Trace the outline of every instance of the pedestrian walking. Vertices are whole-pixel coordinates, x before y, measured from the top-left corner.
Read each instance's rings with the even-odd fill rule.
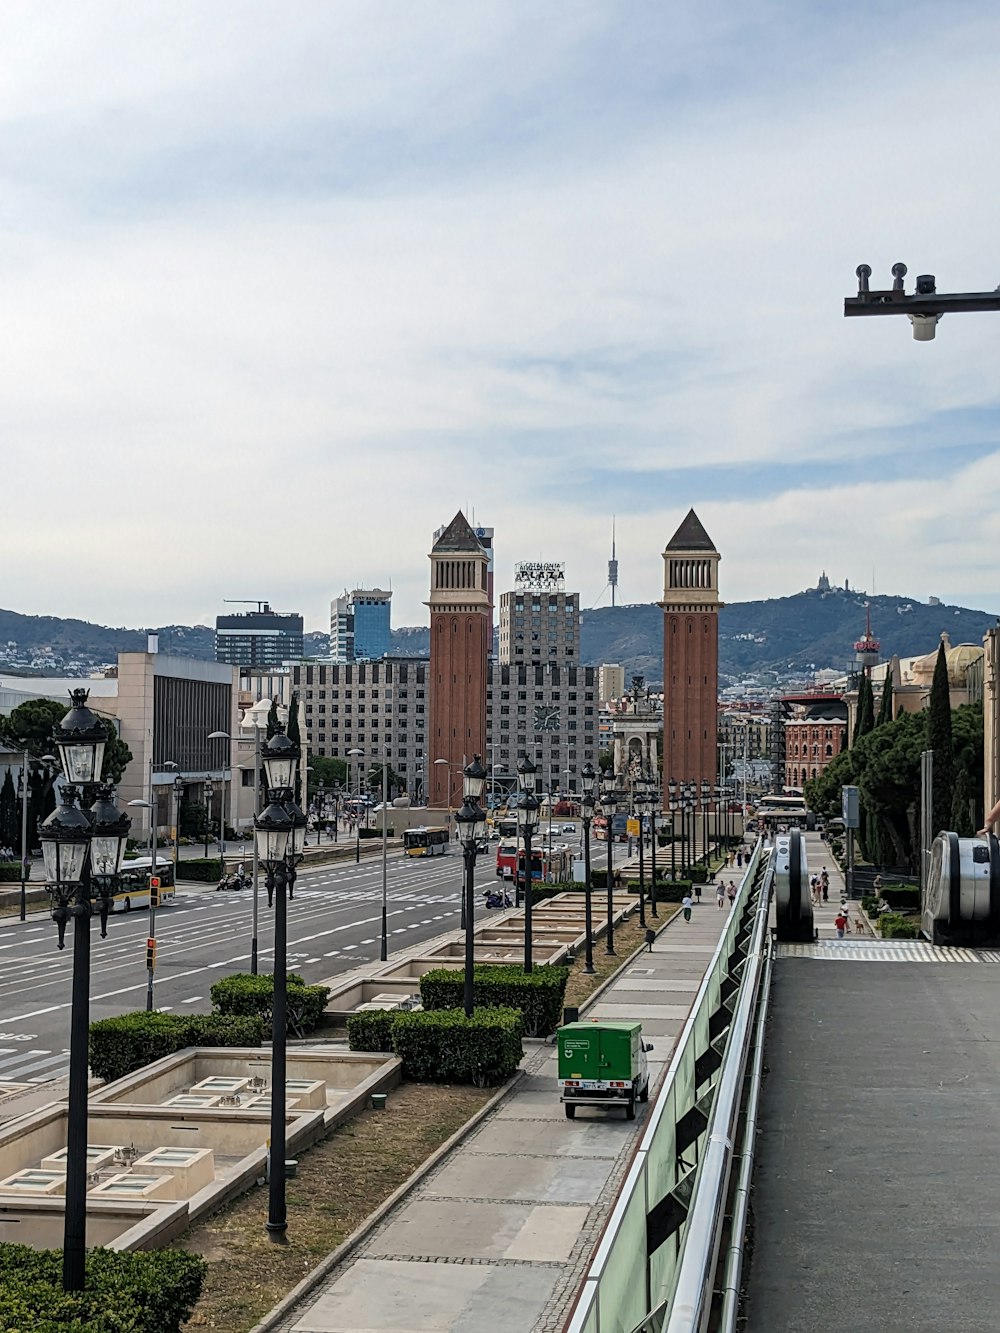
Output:
[[[846,929],[848,924],[848,918],[843,907],[839,911],[834,923],[837,931],[838,938],[844,938]]]
[[[655,941],[656,935],[655,931],[650,928],[645,931],[645,942],[647,946],[647,951],[651,952]]]
[[[682,900],[682,909],[685,922],[690,923],[693,903],[689,892]]]
[[[730,881],[727,890],[727,896],[730,906],[734,904],[736,896],[736,886],[734,881]]]
[[[717,886],[717,908],[720,909],[724,906],[725,896],[725,885],[721,880]]]
[[[821,885],[822,899],[823,903],[827,903],[829,894],[829,875],[825,865],[821,872]]]

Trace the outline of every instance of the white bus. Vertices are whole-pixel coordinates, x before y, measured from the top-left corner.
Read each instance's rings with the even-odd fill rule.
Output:
[[[119,875],[119,886],[112,901],[112,911],[128,912],[134,909],[149,909],[149,881],[152,874],[152,861],[150,857],[142,857],[123,862]],[[175,895],[175,882],[173,861],[156,856],[156,873],[160,880],[159,905],[173,903]]]

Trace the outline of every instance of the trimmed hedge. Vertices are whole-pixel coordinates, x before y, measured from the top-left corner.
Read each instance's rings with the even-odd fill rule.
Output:
[[[373,1010],[353,1014],[348,1018],[347,1027],[349,1047],[350,1051],[375,1052],[392,1052],[392,1027],[397,1011],[391,1010]]]
[[[218,1015],[185,1015],[139,1011],[93,1022],[89,1029],[88,1058],[92,1074],[106,1082],[121,1078],[154,1061],[188,1046],[240,1047],[260,1045],[264,1034],[263,1026],[259,1019]]]
[[[897,883],[882,885],[881,896],[892,910],[917,911],[921,906],[921,891],[919,886],[913,886]]]
[[[217,881],[221,879],[224,872],[224,861],[220,858],[191,858],[178,861],[178,879],[205,882]]]
[[[222,1015],[258,1017],[270,1031],[272,1016],[274,981],[271,974],[233,974],[221,979],[212,985],[210,993],[214,1008]],[[319,1024],[329,998],[329,988],[321,985],[306,986],[299,974],[289,973],[286,978],[287,1000],[287,1015],[286,1030],[289,1035],[302,1036],[312,1032]]]
[[[403,1076],[411,1081],[471,1084],[481,1087],[499,1084],[514,1075],[523,1056],[521,1012],[508,1008],[478,1008],[469,1020],[462,1010],[396,1011],[392,1025],[393,1049],[401,1060]]]
[[[521,1014],[525,1036],[546,1036],[560,1025],[569,971],[567,967],[541,966],[527,973],[520,966],[479,964],[474,967],[474,1001],[478,1006],[516,1010]],[[464,996],[464,969],[433,969],[420,977],[421,1000],[425,1011],[447,1011],[461,1008]]]
[[[372,827],[366,828],[363,826],[356,830],[358,838],[362,839],[378,838],[382,838],[382,831],[380,823],[377,827]],[[387,838],[391,838],[395,836],[393,826],[387,824],[386,833]]]
[[[920,937],[919,922],[913,918],[908,918],[897,912],[885,912],[880,917],[878,923],[879,930],[883,938],[907,938],[914,939]]]
[[[0,862],[0,883],[20,883],[21,875],[21,868],[19,862],[11,861]],[[25,878],[30,878],[30,861],[28,867],[28,874]]]
[[[208,1268],[203,1258],[183,1251],[158,1250],[122,1253],[100,1248],[87,1252],[85,1292],[64,1294],[61,1283],[62,1252],[58,1250],[36,1250],[24,1245],[0,1243],[0,1329],[8,1333],[147,1333],[178,1333],[199,1299]]]

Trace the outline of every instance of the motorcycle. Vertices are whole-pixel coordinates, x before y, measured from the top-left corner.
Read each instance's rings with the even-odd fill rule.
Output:
[[[485,906],[487,910],[507,908],[513,906],[513,902],[506,892],[501,893],[494,890],[487,890],[484,894]]]
[[[245,887],[247,882],[246,877],[242,877],[235,873],[224,874],[216,887],[216,891],[239,890]]]

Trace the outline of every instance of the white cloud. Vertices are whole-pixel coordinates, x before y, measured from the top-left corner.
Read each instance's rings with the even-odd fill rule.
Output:
[[[941,289],[988,287],[998,195],[986,169],[1000,101],[990,62],[1000,23],[983,4],[913,12],[904,39],[892,14],[867,22],[861,47],[843,45],[843,14],[787,30],[780,7],[679,7],[671,25],[657,6],[633,5],[627,41],[615,6],[322,4],[170,5],[146,1],[123,10],[96,3],[7,10],[0,23],[13,74],[0,91],[0,269],[5,311],[0,426],[8,494],[0,548],[17,574],[3,600],[13,608],[130,623],[212,618],[226,595],[261,595],[323,624],[328,599],[353,581],[393,581],[397,624],[422,621],[430,532],[466,503],[497,528],[499,588],[515,559],[538,553],[564,559],[586,602],[603,586],[612,508],[617,508],[624,596],[643,601],[658,595],[661,546],[692,503],[723,550],[725,594],[733,599],[789,592],[840,566],[857,583],[874,562],[882,589],[953,587],[989,602],[993,580],[980,552],[995,549],[994,456],[950,479],[883,480],[878,455],[997,439],[994,327],[987,316],[946,318],[933,345],[915,345],[903,320],[844,321],[840,307],[862,259],[885,281],[894,258],[937,272]],[[636,478],[638,515],[573,481],[595,468]],[[91,484],[104,531],[96,543],[65,516]],[[801,463],[837,460],[854,484],[819,485]],[[762,473],[734,498],[729,471],[757,464]],[[67,581],[67,562],[94,562],[93,579]],[[934,31],[934,84],[920,78]]]

